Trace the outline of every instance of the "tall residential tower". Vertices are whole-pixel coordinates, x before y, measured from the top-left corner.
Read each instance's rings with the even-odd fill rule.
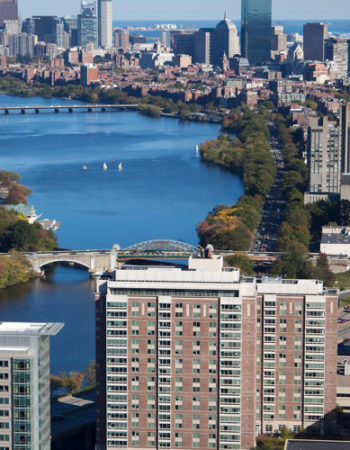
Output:
[[[310,432],[319,433],[332,430],[336,405],[337,342],[338,292],[325,289],[322,282],[307,280],[258,279],[241,277],[238,269],[224,267],[223,257],[214,256],[210,259],[191,257],[187,268],[144,266],[120,267],[111,274],[98,280],[96,300],[97,404],[97,450],[128,449],[157,449],[248,450],[255,446],[256,435],[271,433],[286,426],[296,432],[303,428]]]
[[[112,48],[113,44],[112,39],[112,33],[113,25],[112,27],[113,17],[113,5],[112,0],[98,0],[98,38],[99,46],[105,48]]]
[[[242,21],[241,38],[242,56],[248,59],[251,64],[260,64],[266,61],[269,61],[271,57],[271,38],[272,16],[272,0],[242,0]]]

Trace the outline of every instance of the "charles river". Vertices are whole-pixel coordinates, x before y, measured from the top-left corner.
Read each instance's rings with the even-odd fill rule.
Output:
[[[116,243],[124,247],[151,239],[174,239],[197,245],[195,226],[216,204],[233,204],[243,192],[241,181],[228,172],[202,163],[196,154],[195,146],[205,140],[215,138],[220,132],[218,124],[182,123],[174,119],[152,119],[133,112],[90,113],[78,112],[71,114],[46,112],[38,115],[13,113],[9,116],[0,115],[0,164],[2,169],[20,172],[23,183],[34,191],[29,201],[43,217],[61,221],[62,225],[57,234],[60,247],[71,249],[109,249]],[[84,268],[56,266],[46,271],[46,278],[8,289],[0,292],[0,321],[36,321],[65,322],[65,329],[52,340],[52,372],[82,370],[94,357],[94,282]],[[1,95],[0,105],[13,106],[72,104],[78,103],[54,99],[46,100],[38,98],[29,99],[8,97]],[[123,163],[124,171],[118,172],[119,161]],[[107,172],[102,169],[104,161],[108,167]],[[83,165],[89,168],[83,172]]]

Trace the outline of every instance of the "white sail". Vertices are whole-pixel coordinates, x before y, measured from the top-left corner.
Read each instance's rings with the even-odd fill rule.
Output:
[[[83,170],[87,170],[87,166],[85,164],[83,167]]]
[[[106,165],[106,161],[103,165],[103,170],[107,170],[108,168],[107,163]]]
[[[120,171],[123,170],[123,167],[121,162],[118,167],[119,172]]]
[[[199,153],[200,148],[199,147],[197,144],[196,149],[196,153]]]

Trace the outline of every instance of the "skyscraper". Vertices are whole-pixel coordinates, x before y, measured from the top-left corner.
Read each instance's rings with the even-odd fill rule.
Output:
[[[272,0],[242,0],[242,23],[241,38],[242,56],[248,59],[251,64],[258,64],[270,60],[271,56],[271,37],[272,15]]]
[[[96,3],[90,3],[82,2],[81,9],[81,14],[78,15],[78,45],[84,47],[91,42],[97,49],[98,45],[98,21],[96,13]]]
[[[5,20],[18,20],[18,0],[0,0],[0,27],[3,27],[4,21]]]
[[[304,59],[308,61],[325,61],[325,40],[327,39],[328,31],[328,25],[321,23],[308,23],[304,25]]]
[[[112,31],[113,25],[112,27],[113,17],[113,5],[112,0],[98,0],[98,38],[99,46],[105,48],[112,48]]]
[[[242,278],[238,269],[224,267],[223,257],[215,256],[209,259],[190,257],[188,268],[144,266],[120,267],[106,278],[98,279],[96,301],[97,417],[97,450],[163,448],[248,450],[256,445],[256,435],[275,432],[285,426],[296,432],[303,428],[310,432],[321,433],[332,428],[336,403],[337,339],[338,292],[325,290],[322,281]]]
[[[64,324],[54,323],[10,323],[0,322],[0,408],[1,424],[0,445],[2,449],[50,450],[51,446],[50,431],[50,337],[56,335],[62,328]]]
[[[217,66],[222,66],[222,63],[224,55],[229,59],[236,55],[240,54],[240,48],[238,34],[236,27],[228,17],[226,12],[224,19],[216,26],[215,31],[215,38],[214,59],[213,64]]]

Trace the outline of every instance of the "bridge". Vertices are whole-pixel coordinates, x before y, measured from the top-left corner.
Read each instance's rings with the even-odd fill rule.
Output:
[[[38,114],[42,111],[53,111],[56,113],[63,111],[67,111],[72,114],[75,111],[85,111],[90,113],[95,112],[103,112],[119,110],[136,110],[139,106],[135,104],[131,105],[122,105],[100,104],[88,104],[86,105],[62,105],[40,106],[16,106],[10,107],[4,106],[0,106],[0,112],[3,111],[5,115],[9,115],[12,112],[21,112],[21,114],[26,114],[26,112],[33,111]]]
[[[111,271],[115,270],[118,264],[123,264],[134,261],[136,263],[145,260],[171,261],[178,260],[186,260],[191,256],[200,254],[200,248],[179,241],[169,240],[152,240],[134,245],[122,250],[119,245],[115,244],[110,250],[85,250],[81,251],[69,250],[48,252],[24,253],[31,264],[35,272],[40,273],[44,271],[45,266],[57,263],[67,263],[84,267],[92,274],[101,274],[107,271]],[[224,251],[216,251],[215,254],[226,257],[238,254],[245,255],[256,264],[271,264],[282,257],[284,253],[278,252],[246,252]],[[350,262],[348,258],[343,256],[328,256],[331,270],[335,273],[339,273],[346,272],[350,267]],[[320,255],[314,253],[309,255],[311,261],[315,266]]]
[[[35,272],[42,273],[46,266],[57,263],[67,263],[84,267],[92,274],[100,274],[106,271],[112,271],[116,269],[118,263],[124,263],[134,260],[187,260],[191,255],[198,254],[199,250],[198,248],[182,242],[167,240],[154,240],[141,243],[122,250],[118,244],[114,245],[111,250],[93,250],[75,251],[71,250],[47,252],[25,253],[24,254],[31,264]]]

